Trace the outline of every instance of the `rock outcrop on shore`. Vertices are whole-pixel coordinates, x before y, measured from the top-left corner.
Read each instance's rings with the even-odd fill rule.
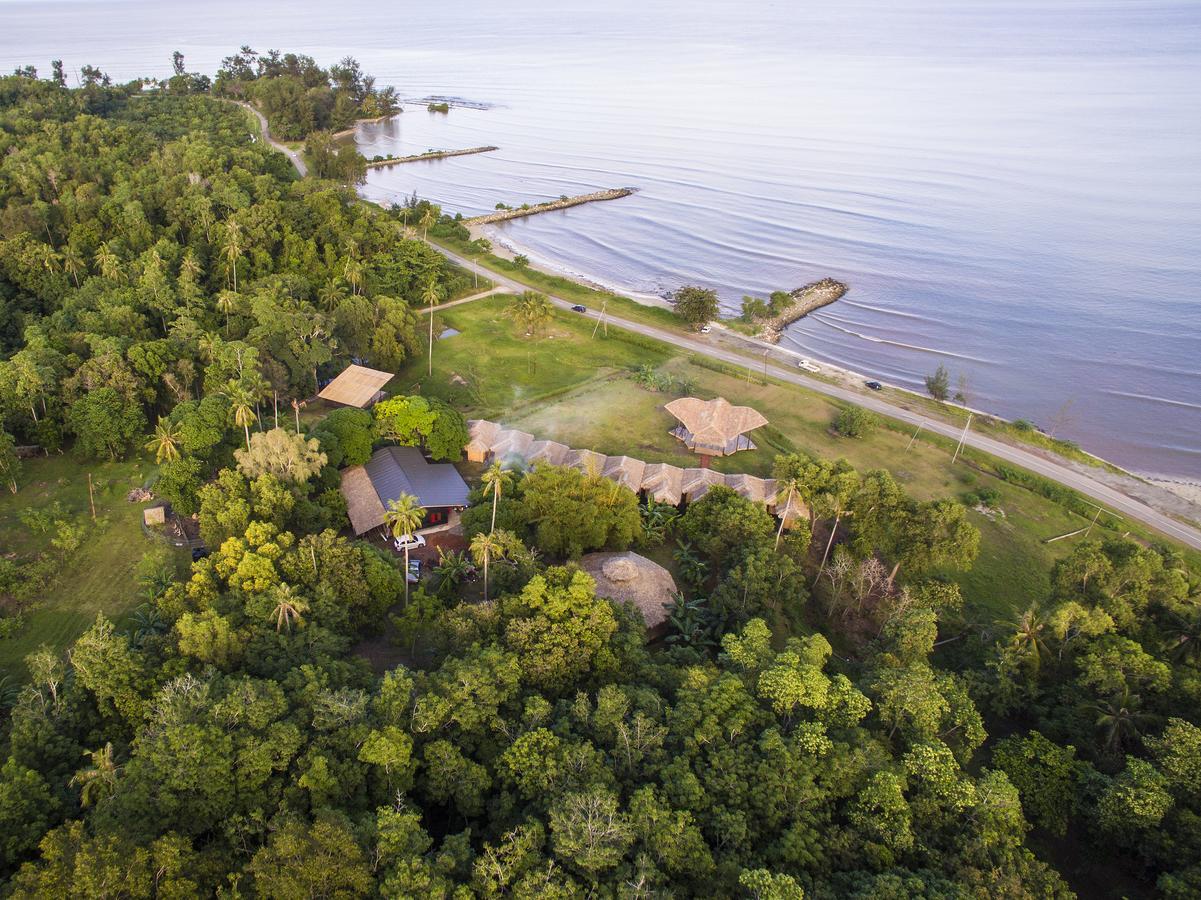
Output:
[[[635,188],[618,188],[572,197],[567,197],[517,208],[503,209],[484,215],[471,218],[464,221],[468,226],[490,224],[549,211],[564,209],[585,203],[616,199],[634,194]]]
[[[825,278],[821,280],[796,289],[791,292],[792,302],[782,313],[762,322],[758,338],[773,343],[778,343],[783,332],[786,327],[811,312],[834,302],[842,297],[848,290],[846,285],[831,278]]]

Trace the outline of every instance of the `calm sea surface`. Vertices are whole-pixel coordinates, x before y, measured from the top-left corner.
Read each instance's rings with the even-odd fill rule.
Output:
[[[348,52],[405,98],[447,97],[468,104],[442,116],[412,105],[394,122],[360,128],[358,142],[366,156],[496,143],[500,152],[373,172],[364,193],[382,201],[417,193],[465,214],[607,187],[636,186],[635,197],[505,224],[499,236],[536,260],[628,292],[658,294],[687,282],[713,286],[732,311],[744,294],[791,288],[828,275],[850,283],[847,298],[795,325],[784,340],[811,355],[914,388],[940,363],[966,378],[971,405],[1033,420],[1137,471],[1201,478],[1201,3],[1140,0],[755,2],[539,0],[365,3],[361,2],[15,2],[0,0],[0,67],[97,64],[118,79],[169,73],[171,50],[183,50],[190,68],[210,72],[241,43],[307,52],[326,65]]]

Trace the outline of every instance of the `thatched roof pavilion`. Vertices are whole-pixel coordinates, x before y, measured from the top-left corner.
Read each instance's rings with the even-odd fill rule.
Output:
[[[681,422],[669,432],[696,453],[713,456],[731,455],[739,450],[756,449],[756,445],[745,436],[746,432],[767,424],[767,419],[751,407],[732,405],[722,397],[707,401],[689,397],[677,399],[665,405],[665,409]]]
[[[585,554],[578,563],[596,582],[597,596],[631,604],[640,612],[649,632],[655,633],[664,629],[678,589],[669,571],[646,558],[630,551],[620,552],[602,552]]]

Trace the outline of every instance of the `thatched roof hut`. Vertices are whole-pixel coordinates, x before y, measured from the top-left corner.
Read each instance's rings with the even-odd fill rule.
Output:
[[[587,475],[599,476],[604,470],[607,459],[605,455],[586,449],[572,449],[567,455],[563,464],[578,469]]]
[[[681,487],[682,496],[685,501],[690,503],[698,500],[706,494],[712,485],[726,485],[725,475],[713,470],[704,468],[685,468],[683,472]]]
[[[540,461],[557,466],[564,464],[571,450],[567,445],[551,440],[535,440],[530,445],[528,452],[527,460],[531,465]]]
[[[682,488],[683,469],[674,465],[661,463],[653,463],[646,466],[644,470],[641,489],[657,502],[666,503],[672,506],[678,506],[682,499]]]
[[[678,589],[669,571],[637,553],[626,552],[602,552],[585,554],[578,563],[596,582],[596,595],[616,601],[631,604],[637,608],[651,633],[661,632],[665,626]]]
[[[756,449],[756,445],[747,438],[744,433],[767,424],[767,419],[755,410],[749,407],[732,405],[722,397],[707,401],[689,397],[675,400],[665,405],[665,410],[679,420],[681,424],[670,431],[689,448],[700,454],[711,455],[730,455],[743,449]]]
[[[645,462],[626,456],[608,456],[601,474],[634,492],[638,494],[642,487],[644,473],[647,466]]]
[[[472,462],[486,462],[491,453],[494,442],[498,433],[502,430],[500,424],[487,420],[468,420],[470,439],[465,449],[467,457]]]

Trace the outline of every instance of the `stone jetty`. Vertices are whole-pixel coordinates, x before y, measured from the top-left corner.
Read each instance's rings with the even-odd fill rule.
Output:
[[[635,188],[618,188],[570,197],[566,197],[531,205],[526,205],[517,208],[501,209],[496,212],[463,220],[467,226],[490,224],[545,212],[563,209],[591,202],[611,200],[628,196],[636,192]]]
[[[430,151],[420,154],[376,160],[370,160],[365,164],[369,168],[384,167],[399,164],[461,156],[495,151],[500,148],[494,146],[479,147],[450,150]]]
[[[782,313],[763,322],[759,338],[771,343],[778,343],[783,332],[787,326],[813,311],[830,304],[841,298],[848,290],[847,285],[830,278],[825,278],[821,280],[796,289],[791,292],[792,301]]]

